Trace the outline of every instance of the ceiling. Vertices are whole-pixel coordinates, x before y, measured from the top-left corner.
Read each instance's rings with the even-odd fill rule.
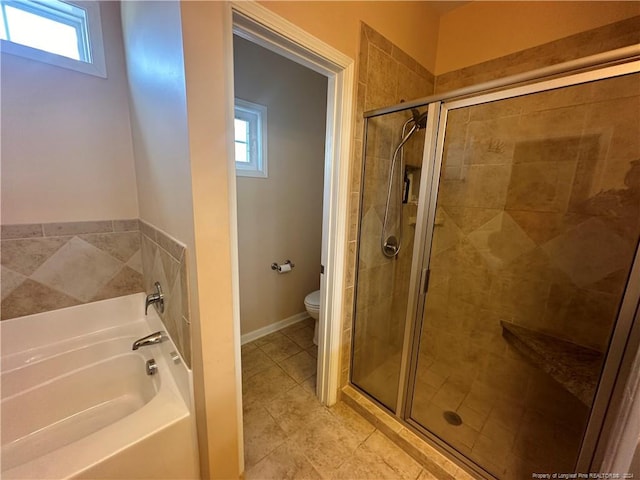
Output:
[[[442,1],[427,1],[428,5],[440,15],[444,14],[454,9],[462,6],[466,4],[470,3],[470,1],[455,0],[444,0]]]

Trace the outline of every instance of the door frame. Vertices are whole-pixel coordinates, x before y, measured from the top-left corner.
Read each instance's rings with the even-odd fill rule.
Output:
[[[330,406],[336,402],[339,386],[340,349],[344,295],[345,259],[347,248],[347,214],[349,169],[352,144],[354,81],[354,60],[256,2],[236,1],[229,3],[229,14],[233,28],[229,35],[236,34],[248,40],[327,77],[327,101],[321,261],[325,271],[321,278],[321,299],[318,338],[318,348],[316,393],[322,403]],[[233,238],[231,256],[236,280],[233,285],[234,302],[239,305],[237,222],[237,202],[235,181],[230,178],[232,230]],[[236,325],[240,323],[238,306],[236,314]],[[230,37],[228,45],[233,44]]]
[[[423,167],[427,173],[422,181],[428,184],[429,194],[425,196],[426,207],[418,217],[418,228],[425,228],[424,236],[425,244],[415,248],[422,248],[422,262],[416,262],[412,268],[412,284],[409,291],[417,291],[415,315],[412,319],[407,318],[406,331],[411,331],[413,337],[406,339],[403,362],[408,365],[401,380],[401,388],[405,389],[402,396],[404,400],[399,406],[398,417],[415,431],[428,439],[441,451],[452,457],[475,473],[493,478],[491,474],[411,418],[411,411],[419,353],[419,346],[427,290],[418,289],[417,281],[422,284],[420,272],[428,272],[431,253],[431,248],[435,225],[435,215],[440,179],[439,173],[442,165],[448,112],[456,109],[592,82],[640,72],[640,60],[632,60],[626,63],[596,68],[586,72],[581,72],[520,86],[506,87],[498,91],[467,96],[453,96],[447,99],[435,99],[427,105],[431,108],[434,104],[440,106],[440,118],[434,128],[437,132],[426,132]],[[618,376],[624,354],[629,355],[628,339],[633,325],[634,316],[640,307],[640,246],[638,246],[628,282],[621,301],[621,307],[612,329],[609,347],[605,356],[600,379],[577,460],[576,471],[592,471],[598,468],[596,455],[605,448],[608,440],[607,432],[602,431],[606,416],[617,413],[608,410],[617,384],[624,384],[626,379]],[[435,150],[430,138],[437,136]]]

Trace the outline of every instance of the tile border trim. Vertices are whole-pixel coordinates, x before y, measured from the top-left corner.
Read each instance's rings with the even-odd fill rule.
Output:
[[[62,236],[69,236],[85,234],[110,233],[135,232],[139,230],[138,219],[117,219],[115,220],[89,221],[67,222],[35,223],[27,224],[2,224],[0,230],[0,240],[6,240],[53,237]]]

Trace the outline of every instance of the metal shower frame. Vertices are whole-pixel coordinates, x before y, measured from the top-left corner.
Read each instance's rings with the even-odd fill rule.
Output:
[[[420,335],[428,280],[431,245],[434,230],[436,205],[443,155],[447,116],[450,110],[547,91],[640,72],[640,44],[638,44],[477,85],[365,112],[365,140],[363,144],[363,159],[366,154],[366,135],[369,119],[388,114],[428,106],[428,113],[424,147],[416,229],[413,253],[398,393],[395,415],[398,419],[425,438],[442,452],[454,458],[475,473],[492,478],[490,474],[461,453],[410,418],[411,404],[413,397]],[[640,245],[638,245],[616,322],[614,326],[600,379],[576,465],[576,471],[585,472],[598,470],[608,443],[608,433],[612,428],[628,374],[628,367],[640,345],[640,335],[631,335],[634,324],[640,322]],[[353,385],[382,407],[375,398]]]

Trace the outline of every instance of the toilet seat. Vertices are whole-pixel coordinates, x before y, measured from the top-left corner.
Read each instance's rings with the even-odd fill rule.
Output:
[[[315,310],[319,310],[320,306],[320,290],[318,290],[308,294],[305,298],[304,303],[306,307]]]

